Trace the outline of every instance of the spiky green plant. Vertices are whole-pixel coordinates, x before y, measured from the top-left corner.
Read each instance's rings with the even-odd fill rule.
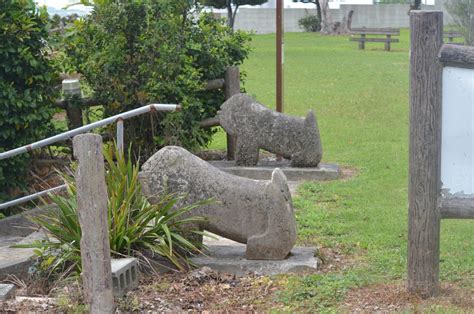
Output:
[[[183,196],[168,194],[161,195],[157,204],[150,204],[141,191],[141,187],[138,179],[139,165],[132,162],[130,158],[125,158],[114,148],[103,149],[107,167],[106,178],[108,202],[109,236],[112,256],[137,256],[149,266],[153,260],[144,256],[157,255],[165,258],[180,270],[189,266],[188,254],[200,253],[201,245],[186,238],[183,227],[203,220],[199,217],[183,217],[184,214],[197,207],[210,202],[207,200],[176,209],[176,205]],[[80,249],[81,229],[77,215],[76,188],[74,180],[71,175],[62,175],[68,187],[65,195],[50,195],[53,205],[40,215],[30,216],[31,220],[43,228],[48,233],[48,239],[36,242],[22,247],[34,247],[41,260],[39,268],[48,274],[59,273],[63,276],[80,273],[81,267]]]

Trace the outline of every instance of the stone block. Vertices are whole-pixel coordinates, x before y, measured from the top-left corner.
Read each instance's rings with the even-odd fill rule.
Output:
[[[113,292],[114,296],[118,297],[122,297],[129,291],[135,289],[138,285],[138,262],[136,258],[124,258],[120,259],[112,259],[111,262],[112,279],[113,285]]]
[[[12,297],[16,289],[15,285],[11,284],[0,284],[0,301],[4,301]]]
[[[200,267],[206,266],[217,271],[234,274],[238,276],[243,276],[252,273],[260,275],[272,275],[288,273],[311,273],[316,271],[318,266],[318,259],[314,256],[316,249],[309,247],[295,247],[291,250],[291,254],[286,259],[277,261],[261,260],[249,260],[245,258],[245,245],[231,245],[208,245],[209,251],[204,255],[195,256],[191,259],[193,263]]]

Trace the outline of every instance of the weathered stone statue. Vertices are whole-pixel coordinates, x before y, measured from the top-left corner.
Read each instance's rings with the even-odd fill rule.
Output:
[[[187,195],[181,205],[191,204],[203,200],[212,198],[216,201],[193,210],[186,215],[203,217],[207,220],[198,225],[199,230],[206,230],[235,241],[247,244],[246,253],[246,259],[277,260],[284,259],[293,247],[296,239],[296,225],[291,196],[289,192],[285,176],[281,170],[275,168],[271,181],[258,181],[236,176],[223,172],[180,147],[169,146],[162,149],[155,154],[143,165],[140,177],[143,191],[152,203],[157,201],[154,197],[164,191]]]
[[[272,153],[291,159],[291,165],[297,167],[317,167],[322,158],[322,148],[318,126],[313,112],[309,111],[305,119],[297,117],[292,117],[273,111],[258,103],[247,94],[236,94],[223,104],[218,114],[221,125],[227,133],[237,137],[236,158],[237,165],[246,166],[254,166],[258,164],[259,149],[263,149]]]

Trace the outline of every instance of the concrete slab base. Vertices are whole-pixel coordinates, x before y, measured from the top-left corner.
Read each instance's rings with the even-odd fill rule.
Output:
[[[15,285],[11,284],[0,284],[0,301],[4,301],[13,296],[13,292],[14,293],[16,289]]]
[[[201,267],[206,266],[217,271],[234,274],[238,276],[242,276],[251,273],[255,273],[261,275],[271,275],[287,273],[310,273],[317,271],[318,261],[314,256],[315,248],[307,247],[296,247],[292,249],[291,254],[287,259],[278,261],[260,260],[249,260],[245,259],[245,254],[246,246],[241,244],[238,245],[232,244],[226,245],[208,245],[209,250],[206,255],[200,255],[192,258],[192,262]]]
[[[14,275],[20,278],[26,278],[29,269],[33,264],[33,257],[35,257],[34,248],[14,248],[9,246],[10,244],[5,246],[0,246],[0,280],[4,279],[10,275]],[[10,245],[18,244],[29,244],[37,240],[44,239],[45,236],[43,232],[38,231],[32,233],[28,236],[24,238],[20,241],[15,243],[11,243]]]
[[[257,180],[270,180],[272,172],[276,168],[280,168],[284,173],[289,181],[315,181],[334,180],[340,178],[340,170],[338,164],[321,164],[316,168],[303,168],[291,167],[289,160],[278,161],[270,159],[264,159],[259,161],[258,165],[254,167],[242,167],[236,166],[234,161],[221,160],[215,161],[209,161],[210,164],[225,172],[235,175]]]

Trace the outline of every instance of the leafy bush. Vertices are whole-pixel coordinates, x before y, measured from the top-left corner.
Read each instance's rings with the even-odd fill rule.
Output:
[[[111,253],[115,256],[136,256],[149,265],[154,260],[146,258],[144,252],[148,252],[165,258],[178,268],[182,269],[188,266],[187,254],[200,252],[200,245],[185,238],[182,234],[182,227],[202,220],[198,217],[184,218],[180,216],[207,201],[176,209],[172,209],[180,199],[180,195],[162,195],[158,204],[152,205],[148,202],[142,193],[138,178],[138,163],[134,164],[130,158],[126,159],[111,148],[103,153],[107,161],[106,179],[108,198],[109,233]],[[80,249],[81,229],[77,215],[76,188],[74,180],[69,176],[64,176],[68,186],[66,196],[56,195],[50,196],[55,205],[44,214],[30,217],[45,230],[51,238],[20,247],[33,247],[38,249],[37,253],[41,258],[40,270],[45,271],[48,275],[58,273],[64,276],[73,273],[80,274]]]
[[[50,61],[45,54],[46,44],[48,37],[47,25],[48,21],[47,13],[36,9],[32,0],[19,0],[17,1],[0,1],[0,8],[0,152],[9,150],[32,142],[46,136],[51,127],[49,123],[53,112],[51,105],[55,98],[52,82],[54,78],[54,71]],[[21,187],[24,179],[28,156],[25,154],[20,156],[0,161],[0,199],[5,196],[14,188]]]
[[[161,146],[173,144],[193,148],[205,145],[211,140],[212,130],[199,128],[198,123],[203,119],[214,116],[224,100],[223,91],[203,91],[206,81],[223,77],[226,67],[241,64],[249,52],[249,36],[241,32],[234,32],[226,26],[223,20],[213,18],[211,14],[202,13],[194,1],[182,0],[173,1],[161,0],[144,0],[119,2],[109,1],[95,1],[93,12],[90,16],[76,22],[65,38],[64,49],[68,62],[82,75],[93,90],[94,96],[105,104],[105,116],[112,115],[151,103],[172,103],[181,104],[183,108],[181,112],[162,115],[142,116],[126,122],[126,139],[133,140],[134,144],[145,158]]]
[[[298,20],[298,25],[306,32],[317,32],[321,30],[321,22],[317,16],[315,15],[308,15]]]

